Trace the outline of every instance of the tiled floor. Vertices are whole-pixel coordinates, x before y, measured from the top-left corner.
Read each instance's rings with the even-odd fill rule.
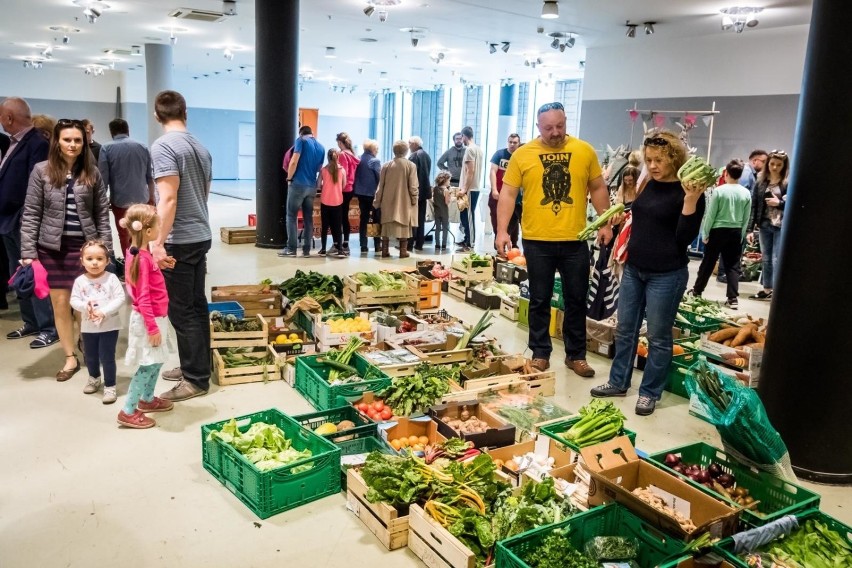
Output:
[[[87,376],[82,372],[66,383],[57,383],[52,377],[63,361],[59,347],[31,351],[22,342],[0,339],[0,359],[7,361],[0,372],[0,452],[0,566],[6,568],[75,566],[88,567],[270,567],[274,566],[350,568],[390,565],[396,567],[423,566],[409,550],[388,553],[345,507],[345,499],[338,494],[261,522],[201,466],[200,425],[273,407],[289,413],[309,412],[309,404],[283,382],[211,388],[210,395],[177,404],[173,412],[155,415],[159,427],[144,432],[119,429],[115,422],[132,370],[119,363],[119,402],[105,407],[98,396],[81,394]],[[214,236],[207,286],[256,282],[267,277],[278,283],[300,268],[339,274],[396,266],[410,266],[418,255],[406,260],[353,256],[348,259],[280,259],[274,252],[247,245],[228,246],[218,241],[218,227],[244,225],[248,213],[254,212],[254,202],[225,197],[217,193],[253,198],[253,183],[216,182],[210,202]],[[638,433],[637,447],[651,452],[698,440],[719,444],[714,428],[688,415],[685,400],[666,393],[655,414],[644,419],[633,414],[636,392],[617,402],[629,418],[628,427]],[[581,379],[563,367],[557,342],[553,360],[558,376],[556,403],[574,411],[589,400],[588,389],[606,378],[610,361],[591,354],[589,360],[598,373],[595,379]],[[852,522],[852,491],[846,488],[812,486],[823,495],[823,509],[848,523]],[[524,351],[527,334],[505,318],[497,318],[493,331],[507,350]],[[482,311],[444,296],[443,307],[466,320],[475,321]],[[5,334],[19,324],[16,305],[0,315],[0,333]],[[765,316],[769,306],[742,298],[739,310]],[[705,296],[723,300],[724,286],[712,281]],[[742,297],[757,290],[756,283],[742,285]],[[158,392],[171,385],[161,380]],[[119,345],[119,360],[123,354],[124,342]]]

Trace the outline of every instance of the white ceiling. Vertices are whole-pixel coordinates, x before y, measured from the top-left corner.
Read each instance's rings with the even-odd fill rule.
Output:
[[[721,31],[719,9],[734,4],[723,0],[559,0],[559,19],[541,20],[541,0],[402,0],[401,5],[388,8],[387,22],[379,23],[378,10],[369,18],[363,12],[368,0],[301,0],[300,69],[312,71],[313,81],[328,81],[364,89],[431,86],[437,84],[451,84],[461,77],[472,83],[495,83],[504,78],[519,80],[578,77],[587,46],[623,45],[626,50],[635,42],[652,42],[659,37],[679,38],[726,33],[736,42],[736,33]],[[54,45],[53,58],[44,62],[42,72],[51,67],[83,67],[87,64],[110,64],[107,48],[130,50],[132,45],[169,42],[170,30],[175,27],[174,73],[203,80],[205,74],[235,77],[235,81],[254,78],[254,0],[237,0],[237,14],[215,24],[172,19],[166,14],[179,7],[219,11],[223,6],[220,0],[103,0],[111,7],[93,24],[87,23],[80,7],[70,0],[3,0],[0,10],[0,60],[34,58],[47,45]],[[747,5],[764,7],[759,26],[743,33],[752,34],[765,30],[809,23],[813,0],[741,0]],[[561,53],[550,48],[550,32],[576,33],[576,46]],[[140,72],[144,57],[116,56],[115,69]],[[428,28],[416,48],[411,45],[411,34],[399,30],[408,27]],[[80,32],[69,32],[70,42],[63,45],[63,31],[51,31],[48,26],[65,26]],[[625,21],[640,24],[635,39],[626,38]],[[655,21],[655,35],[644,35],[642,22]],[[437,65],[430,60],[430,55],[441,51],[446,57]],[[524,65],[525,58],[543,60],[535,69]],[[325,47],[336,47],[336,59],[325,58]],[[228,62],[222,53],[227,46],[234,51],[234,59]],[[507,54],[498,48],[505,40],[511,43]],[[497,53],[489,54],[488,43],[498,43]],[[362,38],[376,39],[371,43],[362,42]]]

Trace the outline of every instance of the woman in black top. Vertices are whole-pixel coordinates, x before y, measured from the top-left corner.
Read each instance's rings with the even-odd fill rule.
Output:
[[[633,364],[643,317],[647,316],[649,351],[635,411],[640,415],[652,414],[666,384],[666,378],[672,355],[672,330],[678,306],[688,282],[688,246],[698,234],[705,207],[704,184],[681,184],[676,174],[687,158],[687,148],[677,136],[667,131],[652,131],[644,141],[644,160],[649,180],[632,205],[632,225],[625,266],[620,286],[614,358],[608,382],[591,390],[594,397],[625,396],[631,383]]]

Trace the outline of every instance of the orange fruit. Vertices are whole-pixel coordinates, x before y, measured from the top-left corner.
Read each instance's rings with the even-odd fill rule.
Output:
[[[408,441],[409,445],[414,445],[418,443],[419,443],[419,437],[415,435],[412,435],[408,437]]]
[[[391,441],[391,445],[395,450],[399,451],[402,447],[401,441],[399,439],[395,439]]]
[[[419,443],[420,445],[425,446],[429,444],[429,440],[427,436],[420,436],[419,439]]]

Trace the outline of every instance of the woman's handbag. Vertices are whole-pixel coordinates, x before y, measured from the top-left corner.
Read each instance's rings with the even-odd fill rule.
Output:
[[[366,229],[366,233],[368,237],[372,237],[374,238],[381,237],[381,224],[372,221],[367,223]],[[371,214],[371,220],[373,217]]]

